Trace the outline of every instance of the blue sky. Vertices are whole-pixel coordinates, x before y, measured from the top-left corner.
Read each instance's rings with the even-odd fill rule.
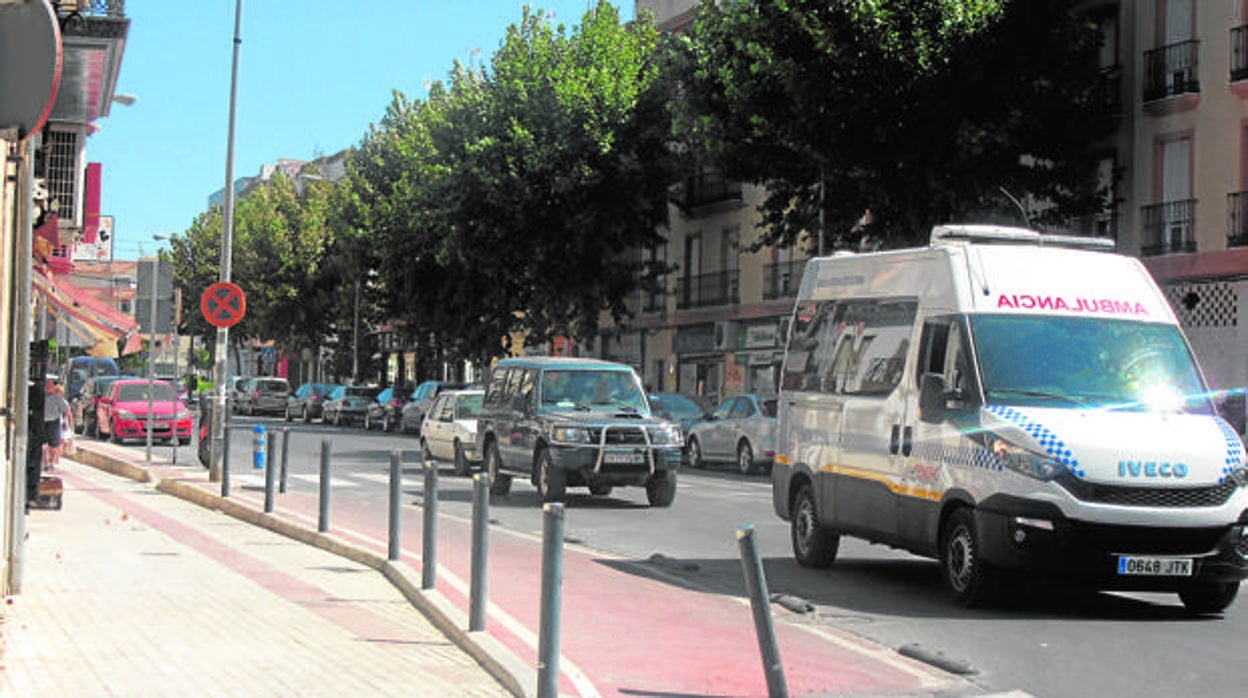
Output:
[[[234,160],[234,177],[253,176],[263,164],[286,158],[308,160],[356,145],[383,115],[394,90],[422,98],[428,81],[446,79],[454,61],[489,61],[509,25],[519,22],[525,0],[253,0],[243,3]],[[127,0],[125,7],[131,25],[115,92],[138,97],[131,107],[113,103],[110,115],[95,122],[102,128],[87,141],[87,160],[103,163],[102,214],[115,216],[116,259],[133,259],[156,248],[151,236],[183,233],[206,207],[208,195],[224,187],[235,1],[177,2],[166,0]],[[532,0],[527,4],[554,13],[555,21],[573,27],[595,0]],[[632,0],[613,2],[627,22],[635,16]]]

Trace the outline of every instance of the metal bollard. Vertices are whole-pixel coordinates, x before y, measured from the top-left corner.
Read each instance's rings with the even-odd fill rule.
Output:
[[[389,482],[390,487],[389,514],[389,537],[388,560],[397,562],[401,557],[401,541],[400,537],[401,523],[401,450],[395,449],[391,451]]]
[[[422,568],[422,589],[429,590],[436,587],[437,506],[438,473],[436,464],[429,460],[424,460],[424,494]]]
[[[564,525],[564,505],[560,503],[546,503],[544,507],[543,527],[538,662],[538,681],[537,698],[558,698],[561,609],[561,591],[563,572],[562,558]]]
[[[265,463],[265,482],[264,513],[272,513],[274,509],[274,496],[276,473],[276,466],[271,457],[272,441],[270,440],[268,444],[269,452],[264,459]]]
[[[253,429],[253,463],[254,469],[264,469],[266,460],[267,432],[266,428],[263,424],[257,423]]]
[[[742,565],[767,681],[769,698],[787,698],[788,693],[774,628],[765,576],[756,543],[754,526],[750,524],[738,528],[737,535]]]
[[[473,480],[473,506],[472,529],[469,631],[482,631],[486,628],[488,536],[489,508],[489,490],[488,475],[477,473]]]
[[[281,462],[279,488],[279,492],[284,494],[287,490],[288,460],[289,450],[290,430],[289,426],[282,429],[283,434],[282,439]]]
[[[330,477],[330,461],[331,441],[327,438],[323,438],[321,446],[320,467],[319,498],[318,532],[325,533],[329,531]]]
[[[223,428],[222,450],[221,461],[221,496],[227,499],[230,495],[230,434],[231,428],[227,420]]]

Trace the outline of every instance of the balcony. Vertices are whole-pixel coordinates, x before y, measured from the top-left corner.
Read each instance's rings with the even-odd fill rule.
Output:
[[[796,297],[806,263],[806,259],[766,265],[763,270],[764,276],[763,300],[771,300]]]
[[[734,305],[739,303],[739,272],[734,270],[693,276],[685,276],[678,279],[677,288],[677,310],[724,305]]]
[[[1190,40],[1146,51],[1144,55],[1144,72],[1143,101],[1150,102],[1181,95],[1197,95],[1200,91],[1198,72],[1199,41]]]
[[[1180,253],[1195,253],[1197,248],[1195,238],[1195,216],[1197,199],[1186,199],[1145,206],[1141,208],[1143,223],[1141,246],[1141,257]]]
[[[1241,191],[1228,194],[1228,215],[1227,248],[1248,246],[1248,191]]]
[[[683,183],[672,188],[671,199],[686,214],[701,208],[727,202],[740,202],[742,198],[742,188],[739,182],[727,178],[718,169],[704,168],[699,174],[685,179]]]

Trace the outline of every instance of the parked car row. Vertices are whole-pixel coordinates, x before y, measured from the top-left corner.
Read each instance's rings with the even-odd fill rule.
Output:
[[[154,441],[169,442],[176,438],[180,444],[188,444],[191,438],[193,417],[174,384],[164,380],[155,380],[123,375],[119,376],[96,376],[87,378],[71,406],[76,432],[117,443],[133,440],[147,440],[149,424]]]

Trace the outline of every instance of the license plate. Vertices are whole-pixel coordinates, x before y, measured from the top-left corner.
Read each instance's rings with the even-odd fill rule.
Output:
[[[644,454],[637,452],[609,452],[604,455],[604,463],[611,464],[638,464],[644,462]]]
[[[1188,558],[1180,558],[1145,556],[1118,556],[1118,574],[1124,576],[1191,576],[1193,572],[1192,560]]]

